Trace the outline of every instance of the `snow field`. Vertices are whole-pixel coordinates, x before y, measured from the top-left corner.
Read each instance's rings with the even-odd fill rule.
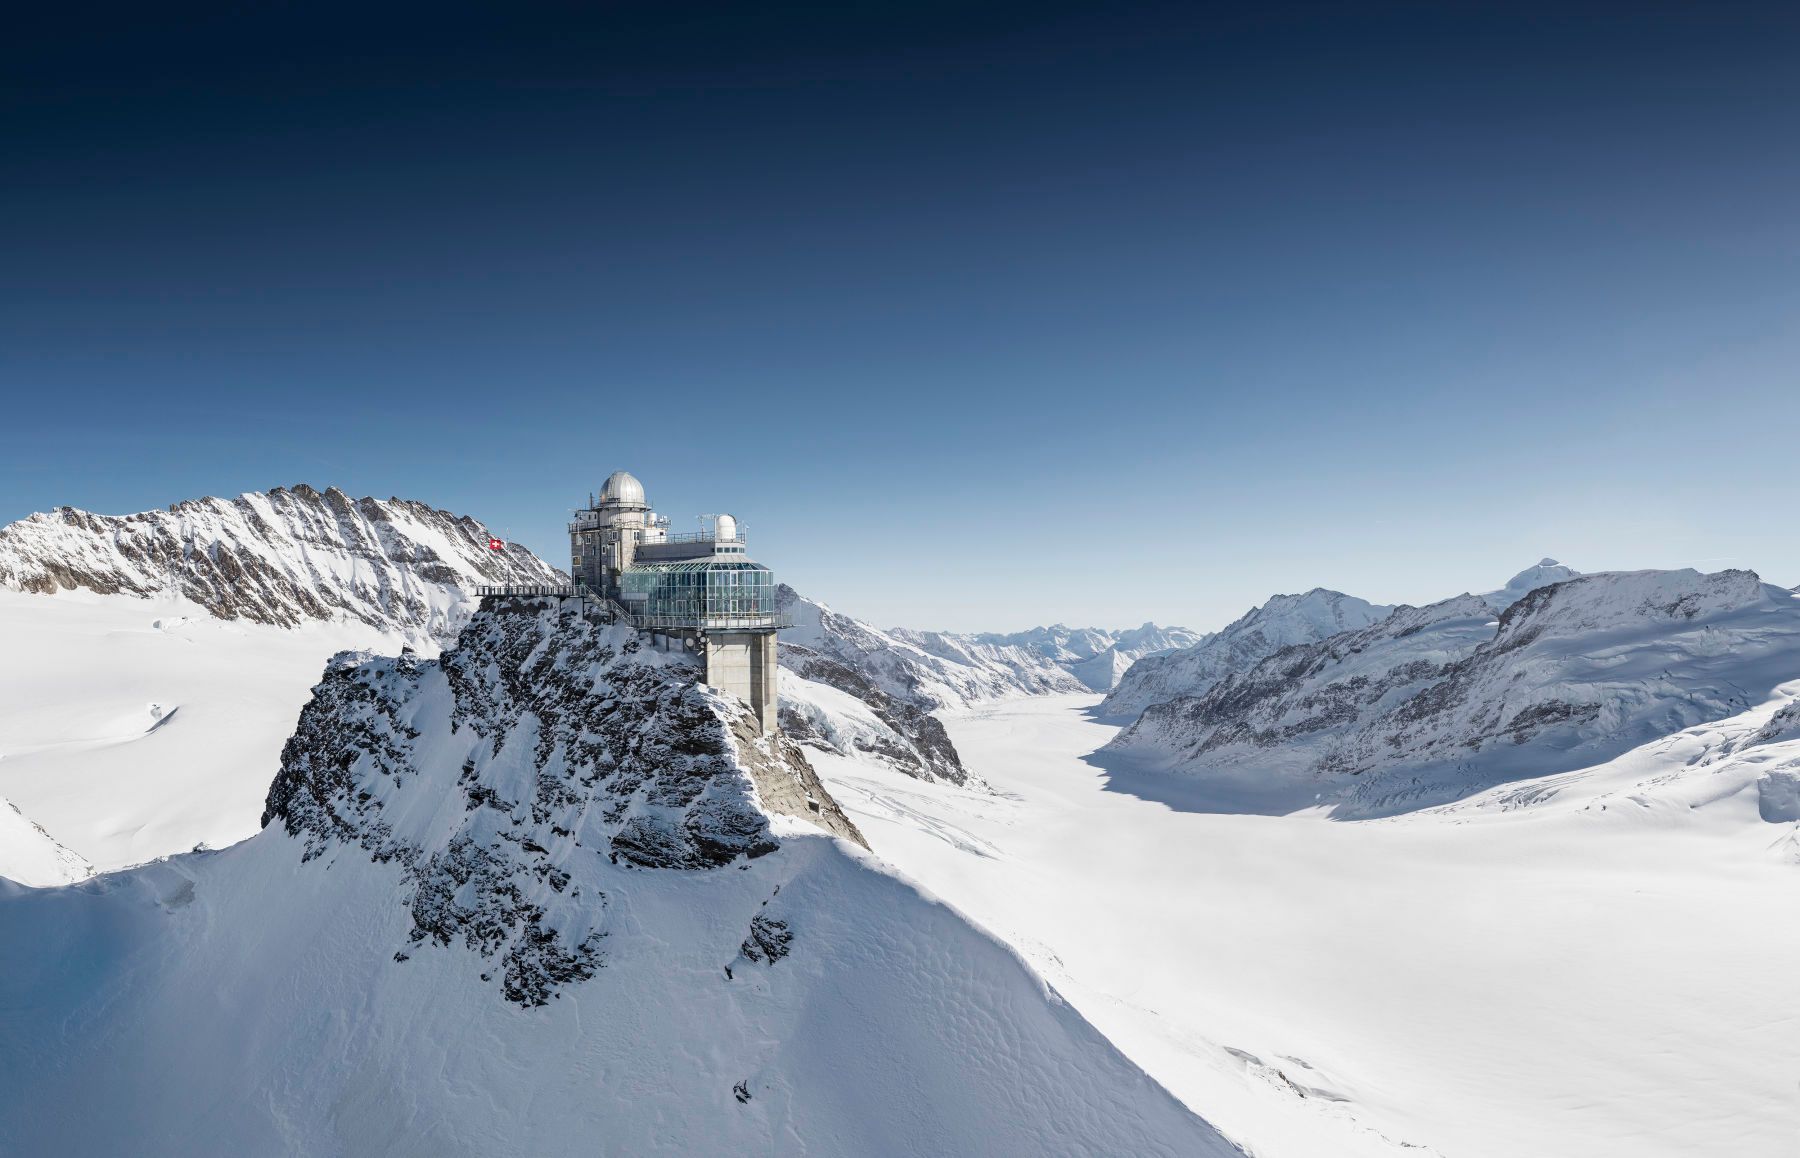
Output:
[[[149,599],[71,592],[49,596],[0,590],[0,637],[7,641],[0,672],[0,794],[61,844],[105,871],[204,845],[222,847],[254,833],[283,745],[331,654],[363,647],[396,653],[412,640],[359,623],[312,623],[293,629],[215,618],[184,600],[166,596]]]
[[[1800,1133],[1800,988],[1792,983],[1800,957],[1800,862],[1778,853],[1795,829],[1760,819],[1755,785],[1768,764],[1800,757],[1745,749],[1730,766],[1686,764],[1705,739],[1675,738],[1592,771],[1590,783],[1539,784],[1543,803],[1521,807],[1517,783],[1443,809],[1378,821],[1338,822],[1313,811],[1279,817],[1185,811],[1179,781],[1114,779],[1084,759],[1114,732],[1091,715],[1094,697],[1051,697],[945,716],[970,768],[996,788],[998,797],[913,781],[868,764],[816,756],[820,774],[878,851],[1020,949],[1105,1034],[1192,1107],[1255,1153],[1273,1158],[1391,1154],[1555,1158],[1712,1154],[1789,1156]],[[1753,734],[1775,711],[1771,701],[1732,726]]]

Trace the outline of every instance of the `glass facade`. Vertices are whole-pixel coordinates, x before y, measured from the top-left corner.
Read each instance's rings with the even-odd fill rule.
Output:
[[[633,565],[620,575],[623,602],[640,620],[642,626],[753,627],[772,622],[776,612],[775,584],[771,570],[744,558],[723,559],[716,556],[705,559]]]

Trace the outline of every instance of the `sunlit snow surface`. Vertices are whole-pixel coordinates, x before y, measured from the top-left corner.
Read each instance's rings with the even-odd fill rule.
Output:
[[[828,785],[881,854],[1021,949],[1088,1018],[1177,1095],[1255,1152],[1271,1158],[1410,1154],[1468,1158],[1644,1158],[1659,1155],[1792,1156],[1800,1133],[1800,851],[1795,822],[1763,819],[1800,759],[1800,730],[1770,720],[1799,684],[1745,715],[1668,737],[1595,769],[1506,785],[1448,807],[1375,822],[1185,811],[1173,777],[1121,782],[1083,759],[1115,732],[1089,715],[1097,697],[1029,699],[945,717],[956,745],[998,796],[930,784],[829,755],[813,757]]]
[[[331,654],[360,647],[396,654],[408,639],[365,623],[313,622],[294,629],[214,617],[187,601],[172,597],[138,598],[69,591],[50,596],[0,590],[0,703],[0,795],[62,845],[104,871],[203,845],[221,847],[254,833],[283,745]],[[411,639],[429,653],[429,642]]]

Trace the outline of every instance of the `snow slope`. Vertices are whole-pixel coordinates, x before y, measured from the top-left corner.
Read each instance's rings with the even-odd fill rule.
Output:
[[[1800,835],[1789,778],[1800,766],[1800,682],[1744,712],[1658,739],[1598,766],[1503,785],[1451,805],[1381,820],[1335,823],[1315,809],[1287,815],[1210,812],[1188,779],[1109,772],[1087,759],[1116,729],[1091,713],[1096,696],[1023,699],[945,716],[970,769],[996,789],[982,794],[907,779],[873,763],[820,757],[819,773],[874,845],[903,869],[1015,945],[1106,1035],[1193,1108],[1263,1158],[1788,1158],[1800,1131],[1793,1076],[1800,1072],[1799,922],[1788,919],[1800,881]]]
[[[554,582],[558,574],[517,545],[491,552],[483,524],[409,501],[350,500],[341,491],[298,488],[177,504],[169,510],[113,518],[69,510],[31,516],[0,530],[0,717],[0,793],[74,852],[105,871],[205,844],[218,847],[252,834],[282,743],[329,656],[348,647],[433,654],[471,615],[478,584]]]
[[[0,635],[7,643],[0,665],[0,794],[103,872],[204,844],[218,848],[255,832],[268,782],[278,765],[281,746],[331,654],[347,648],[371,648],[398,654],[410,638],[361,623],[314,622],[292,629],[239,620],[220,620],[180,597],[159,595],[149,599],[78,591],[49,596],[0,591]]]
[[[1185,649],[1144,658],[1130,666],[1106,698],[1101,710],[1110,717],[1136,717],[1151,705],[1184,696],[1199,696],[1223,677],[1246,669],[1285,646],[1315,641],[1377,621],[1391,610],[1336,591],[1317,588],[1300,595],[1276,595],[1218,632]]]
[[[347,657],[332,666],[287,748],[262,833],[223,852],[186,855],[59,890],[0,889],[0,1134],[22,1153],[518,1154],[1224,1155],[1234,1150],[1109,1045],[1010,951],[849,844],[796,817],[819,819],[854,837],[793,746],[758,738],[744,707],[700,687],[682,657],[644,647],[630,630],[591,623],[559,605],[520,605],[479,617],[443,661]]]
[[[39,825],[25,816],[8,800],[0,797],[0,877],[30,886],[47,886],[71,883],[93,875],[93,867],[80,856],[59,843]]]
[[[1766,699],[1775,685],[1800,676],[1800,602],[1744,570],[1705,575],[1690,571],[1596,574],[1537,588],[1490,621],[1487,598],[1463,596],[1421,609],[1401,608],[1379,623],[1317,643],[1288,648],[1197,696],[1154,706],[1110,745],[1108,753],[1194,777],[1213,792],[1220,806],[1288,809],[1333,802],[1337,815],[1378,815],[1452,800],[1502,781],[1589,766],[1686,727],[1735,715]]]

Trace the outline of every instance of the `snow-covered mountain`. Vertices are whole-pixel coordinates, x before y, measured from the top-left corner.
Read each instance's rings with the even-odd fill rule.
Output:
[[[0,588],[36,593],[83,589],[101,594],[178,595],[219,618],[294,627],[310,621],[348,620],[449,644],[473,610],[473,588],[483,584],[554,584],[563,576],[516,543],[492,551],[488,529],[476,520],[407,500],[353,499],[335,487],[320,492],[305,484],[226,499],[204,498],[132,515],[106,517],[70,508],[36,514],[0,529]]]
[[[1101,711],[1108,716],[1135,717],[1152,705],[1185,696],[1199,696],[1223,677],[1246,669],[1285,646],[1312,642],[1377,621],[1391,610],[1339,592],[1318,588],[1299,595],[1276,595],[1218,632],[1185,649],[1145,658],[1131,665],[1102,704]]]
[[[1516,574],[1500,589],[1481,596],[1483,600],[1494,612],[1499,613],[1537,588],[1554,584],[1577,576],[1581,573],[1551,557],[1545,557],[1538,563]]]
[[[1109,1044],[1005,947],[876,863],[792,744],[758,736],[746,708],[699,685],[692,661],[553,601],[525,601],[479,613],[443,659],[346,657],[331,665],[285,749],[260,834],[223,852],[187,854],[63,889],[0,888],[0,1120],[8,1148],[31,1154],[358,1153],[460,1155],[774,1153],[886,1155],[1223,1155],[1237,1152]]]
[[[362,499],[303,487],[177,504],[168,510],[112,518],[69,509],[35,515],[0,529],[0,703],[0,793],[80,859],[107,870],[207,844],[216,848],[252,834],[285,736],[329,657],[342,649],[369,648],[395,655],[406,645],[433,655],[473,613],[480,583],[554,583],[559,574],[518,545],[491,551],[483,524],[411,501]]]
[[[1767,700],[1745,711],[1673,732],[1599,764],[1498,786],[1430,811],[1453,820],[1480,814],[1582,815],[1621,824],[1649,822],[1666,827],[1727,828],[1726,812],[1752,816],[1779,835],[1765,849],[1780,862],[1800,866],[1800,678],[1775,687]]]
[[[1244,672],[1227,675],[1205,692],[1153,706],[1109,745],[1109,750],[1198,778],[1224,803],[1279,810],[1324,801],[1343,816],[1379,815],[1452,800],[1499,782],[1597,764],[1671,732],[1738,714],[1765,700],[1775,686],[1800,676],[1800,600],[1744,570],[1703,575],[1687,570],[1594,574],[1537,587],[1491,619],[1492,596],[1461,596],[1423,608],[1402,607],[1367,627],[1284,649]]]
[[[1196,645],[1207,637],[1202,633],[1179,627],[1164,627],[1148,621],[1137,628],[1121,631],[1093,628],[1072,628],[1059,624],[1013,633],[983,633],[966,637],[983,645],[1024,648],[1052,661],[1076,677],[1089,691],[1110,691],[1129,667],[1139,659]]]
[[[973,637],[902,629],[884,630],[836,611],[783,585],[778,590],[778,608],[793,624],[780,633],[780,661],[786,671],[781,690],[783,727],[804,742],[844,754],[864,751],[920,778],[965,783],[969,777],[940,723],[928,713],[1017,696],[1086,690],[1076,678],[1052,660],[1024,646],[985,642]]]

